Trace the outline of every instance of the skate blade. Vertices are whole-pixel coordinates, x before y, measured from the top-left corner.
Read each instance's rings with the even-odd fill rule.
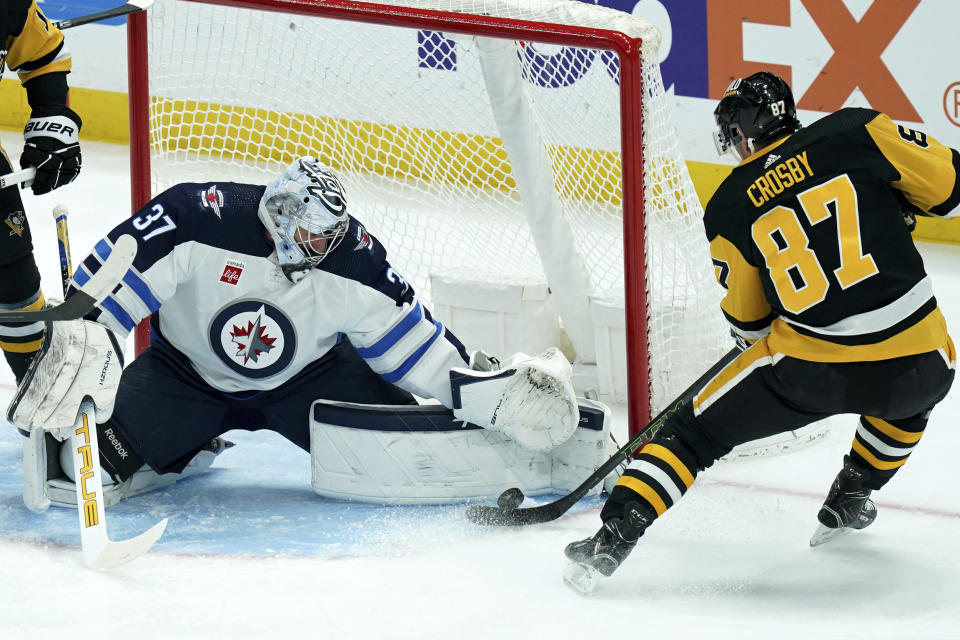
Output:
[[[595,588],[598,580],[601,576],[600,572],[591,566],[575,562],[570,562],[564,570],[563,579],[565,584],[574,591],[583,596],[587,596],[591,595]]]
[[[846,535],[855,529],[848,527],[830,528],[819,523],[809,542],[810,547],[816,547]]]

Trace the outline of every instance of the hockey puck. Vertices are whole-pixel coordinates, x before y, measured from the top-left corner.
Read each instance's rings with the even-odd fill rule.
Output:
[[[500,509],[508,511],[512,511],[519,507],[523,501],[525,496],[519,488],[510,488],[503,492],[498,498],[497,504]]]

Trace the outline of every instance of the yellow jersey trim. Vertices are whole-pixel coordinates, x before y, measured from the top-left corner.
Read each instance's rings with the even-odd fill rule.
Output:
[[[658,516],[662,515],[668,508],[657,492],[647,484],[640,480],[632,476],[623,475],[616,484],[627,488],[638,494],[648,502],[654,509]]]
[[[906,463],[907,457],[897,461],[884,461],[879,459],[868,450],[858,441],[854,440],[851,448],[862,457],[874,468],[882,471],[886,471],[898,468]]]
[[[949,353],[954,353],[952,342],[948,334],[945,320],[938,306],[920,321],[890,338],[873,344],[855,345],[842,345],[799,333],[780,317],[773,321],[767,341],[771,351],[798,359],[819,362],[840,362],[877,361],[919,354],[944,349]]]
[[[899,442],[907,444],[912,444],[918,442],[922,436],[924,432],[911,432],[900,429],[889,423],[878,418],[868,416],[864,416],[867,422],[878,431]]]
[[[659,444],[648,444],[642,449],[642,453],[651,455],[666,462],[677,474],[688,489],[694,481],[694,476],[682,462],[673,452]]]

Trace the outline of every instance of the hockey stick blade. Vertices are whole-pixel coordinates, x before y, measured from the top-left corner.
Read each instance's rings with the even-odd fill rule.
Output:
[[[109,569],[133,560],[148,551],[164,532],[167,522],[165,518],[145,532],[129,540],[111,541],[107,535],[101,471],[98,454],[94,453],[99,451],[95,409],[92,399],[88,395],[81,403],[70,439],[76,473],[76,493],[83,557],[88,567],[95,569]]]
[[[132,264],[137,252],[137,244],[133,237],[125,234],[117,239],[110,254],[99,270],[67,300],[59,305],[45,309],[30,311],[0,311],[0,323],[72,320],[82,318],[92,311],[97,304],[107,297],[120,282]]]
[[[485,505],[471,505],[466,512],[466,517],[475,524],[497,526],[518,526],[543,523],[557,519],[565,513],[619,465],[649,441],[659,430],[667,419],[681,407],[683,403],[690,400],[714,377],[738,356],[742,352],[736,346],[724,356],[685,390],[679,397],[660,413],[627,443],[616,452],[582,483],[570,493],[550,503],[526,508],[507,509]]]
[[[141,534],[131,539],[119,541],[111,541],[105,535],[98,550],[91,550],[89,556],[85,548],[84,552],[84,558],[87,565],[94,569],[110,569],[128,562],[148,552],[163,534],[169,519],[164,518],[148,530]]]
[[[53,22],[60,29],[65,29],[99,21],[105,20],[138,12],[146,9],[153,5],[155,0],[129,0],[124,4],[107,10],[70,19],[66,19]]]

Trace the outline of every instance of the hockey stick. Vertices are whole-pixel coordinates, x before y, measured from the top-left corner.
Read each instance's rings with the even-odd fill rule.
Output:
[[[0,311],[0,322],[27,322],[69,320],[82,318],[93,310],[97,304],[107,297],[120,282],[132,264],[137,250],[137,245],[133,237],[125,234],[116,240],[110,254],[97,272],[63,303],[50,308],[32,311]]]
[[[107,535],[102,482],[102,470],[99,463],[99,449],[94,402],[86,396],[81,403],[70,440],[74,461],[76,495],[81,534],[81,545],[85,562],[89,568],[108,569],[132,560],[148,551],[162,535],[168,522],[165,518],[145,532],[129,540],[111,541]],[[72,274],[66,205],[56,205],[53,211],[56,225],[63,291],[66,296]],[[133,239],[128,236],[122,236],[115,245],[111,258],[117,252],[117,246],[123,238]]]
[[[467,509],[466,515],[474,523],[484,525],[513,526],[543,523],[557,519],[567,511],[620,464],[649,441],[663,425],[667,419],[681,407],[683,403],[689,401],[715,376],[743,351],[736,346],[693,383],[675,400],[614,454],[573,491],[557,500],[546,504],[527,508],[515,508],[522,500],[523,494],[518,488],[509,489],[503,493],[498,501],[500,506],[473,505]]]
[[[36,171],[36,167],[29,167],[20,171],[10,173],[0,176],[0,189],[6,188],[10,186],[18,185],[22,183],[25,188],[31,185],[35,177]]]
[[[67,294],[70,280],[73,276],[68,233],[67,219],[68,211],[66,206],[62,204],[57,204],[52,213],[55,221],[58,244],[58,250],[60,262],[61,274],[61,280],[64,298]]]
[[[145,10],[154,4],[154,0],[128,0],[125,4],[103,11],[74,18],[55,21],[52,23],[60,29],[65,29],[90,23],[130,14]]]
[[[85,563],[92,569],[108,569],[125,563],[147,552],[163,534],[167,523],[165,518],[140,535],[127,540],[111,541],[107,535],[102,483],[102,472],[99,462],[99,452],[94,403],[86,396],[81,404],[70,439],[76,476],[76,494],[81,534],[81,544]]]

